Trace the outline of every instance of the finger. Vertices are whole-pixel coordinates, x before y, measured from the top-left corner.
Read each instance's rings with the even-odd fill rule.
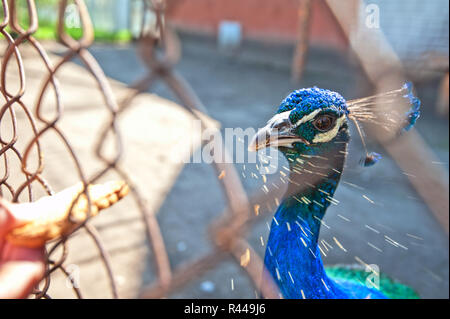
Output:
[[[0,257],[0,298],[24,298],[28,296],[35,285],[37,285],[42,278],[45,270],[44,257],[44,250],[41,248],[37,249],[33,249],[15,246],[9,243],[6,243]]]
[[[8,205],[4,200],[0,198],[0,238],[3,238],[4,234],[14,225],[14,219],[9,210]]]
[[[42,261],[45,259],[44,248],[29,248],[21,246],[18,246],[8,242],[5,242],[3,249],[0,253],[0,262],[13,261]]]
[[[0,299],[9,299],[26,298],[32,291],[33,287],[37,285],[44,275],[45,267],[43,262],[35,261],[9,261],[9,262],[0,262]]]
[[[95,185],[90,185],[87,190],[89,194],[90,202],[90,206],[85,194],[79,195],[83,188],[81,183],[63,191],[51,196],[44,197],[33,203],[21,204],[12,207],[16,218],[22,221],[32,213],[32,219],[22,225],[11,230],[6,235],[6,240],[20,246],[31,247],[31,248],[44,246],[46,242],[50,241],[65,235],[69,235],[77,226],[89,218],[95,216],[101,210],[109,207],[128,194],[129,189],[126,183],[122,181],[116,181]]]

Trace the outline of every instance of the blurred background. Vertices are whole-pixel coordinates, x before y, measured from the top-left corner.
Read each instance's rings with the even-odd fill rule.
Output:
[[[180,105],[188,105],[164,72],[154,73],[156,57],[176,57],[168,63],[196,94],[208,114],[222,128],[261,128],[275,112],[282,99],[295,89],[316,86],[339,92],[348,100],[398,88],[406,80],[412,81],[422,102],[421,116],[414,130],[398,144],[377,139],[374,129],[367,128],[366,144],[384,157],[375,167],[363,168],[357,164],[363,149],[359,138],[352,138],[346,168],[336,195],[339,205],[329,207],[321,233],[321,242],[326,250],[324,264],[356,264],[359,260],[378,265],[382,272],[415,289],[422,298],[448,298],[449,284],[448,244],[449,82],[449,5],[447,1],[389,0],[358,1],[354,0],[169,0],[165,2],[163,22],[153,1],[129,0],[85,0],[95,39],[87,49],[103,71],[119,106],[130,105],[116,120],[123,142],[120,165],[139,191],[139,197],[131,196],[92,221],[110,261],[110,275],[105,271],[101,257],[87,232],[79,231],[68,240],[64,263],[77,279],[84,297],[99,298],[111,296],[111,272],[120,298],[133,298],[146,291],[164,276],[161,271],[165,255],[178,282],[166,295],[170,298],[255,298],[259,293],[238,258],[224,257],[186,280],[176,273],[217,249],[209,225],[219,219],[229,204],[218,179],[220,171],[205,163],[181,163],[171,157],[173,147],[179,143],[192,143],[194,153],[202,150],[190,139],[195,133],[190,126],[193,115]],[[68,52],[77,52],[58,41],[58,0],[36,0],[39,26],[32,34],[45,49],[54,66],[65,60],[57,73],[64,110],[57,125],[64,133],[80,163],[85,176],[93,176],[106,165],[95,153],[97,138],[111,117],[96,77],[91,77],[88,59],[74,55],[64,60]],[[45,166],[42,176],[56,191],[80,179],[66,147],[57,134],[50,130],[40,137]],[[21,101],[34,115],[41,90],[49,72],[31,41],[21,41],[21,33],[8,25],[5,30],[15,40],[21,54],[27,83]],[[252,223],[244,237],[257,255],[264,256],[269,224],[276,206],[272,199],[260,206],[266,213]],[[17,115],[2,114],[2,147],[6,147],[16,115],[18,124],[16,149],[23,153],[33,135],[25,111],[17,106]],[[78,2],[68,1],[63,8],[64,32],[79,40],[86,32]],[[236,164],[235,168],[244,192],[250,197],[261,192],[264,184],[254,165]],[[13,156],[11,148],[0,156],[10,157],[9,176],[0,187],[16,189],[24,183],[20,159]],[[72,298],[65,272],[54,271],[48,293],[52,297]],[[25,29],[31,22],[27,1],[15,1],[18,20]],[[1,67],[11,88],[21,87],[17,70],[12,62]],[[56,113],[54,93],[44,93],[43,112],[50,117]],[[159,24],[171,30],[161,49],[153,50],[153,44],[161,40]],[[140,210],[154,216],[158,226],[143,222]],[[111,170],[102,175],[103,179],[124,177],[116,171]],[[3,62],[8,44],[2,31],[1,53]],[[158,257],[154,244],[163,241],[163,257]],[[148,227],[161,231],[159,239],[148,235]],[[281,176],[279,172],[268,177],[267,185],[273,184]],[[107,140],[107,149],[113,153],[117,146]],[[38,185],[33,191],[39,196],[44,192]],[[335,245],[333,238],[338,238],[344,250]],[[37,127],[46,127],[45,121],[37,120]],[[20,201],[28,200],[25,193],[17,196]],[[280,168],[287,162],[280,156]],[[3,106],[9,99],[3,94]]]

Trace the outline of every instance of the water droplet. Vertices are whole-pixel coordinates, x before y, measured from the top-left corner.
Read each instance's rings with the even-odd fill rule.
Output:
[[[213,282],[209,281],[203,281],[200,285],[200,289],[205,292],[210,293],[214,291],[215,289],[215,284]]]
[[[178,252],[182,252],[186,251],[187,247],[186,243],[183,241],[181,241],[177,243],[177,250]]]

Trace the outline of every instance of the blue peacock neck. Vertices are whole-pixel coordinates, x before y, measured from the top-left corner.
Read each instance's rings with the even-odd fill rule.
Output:
[[[338,143],[326,150],[327,157],[313,155],[319,150],[305,149],[300,153],[293,151],[284,152],[289,161],[291,171],[288,190],[273,219],[265,256],[265,264],[268,271],[279,287],[284,298],[347,298],[346,294],[326,275],[321,257],[318,242],[321,224],[326,210],[330,204],[340,178],[345,158],[346,143]],[[321,149],[321,155],[325,151]]]

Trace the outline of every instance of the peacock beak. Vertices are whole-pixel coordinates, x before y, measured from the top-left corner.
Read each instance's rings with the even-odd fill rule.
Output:
[[[249,151],[257,151],[264,148],[271,147],[293,147],[292,144],[298,142],[308,145],[310,144],[308,141],[297,135],[292,132],[294,128],[292,124],[289,120],[289,112],[286,112],[275,115],[272,119],[269,120],[267,125],[263,128],[259,129],[253,138],[248,147]]]

